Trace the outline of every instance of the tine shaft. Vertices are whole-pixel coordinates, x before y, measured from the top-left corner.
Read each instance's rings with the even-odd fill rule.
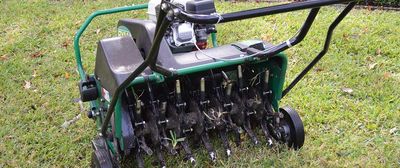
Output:
[[[153,153],[153,152],[147,145],[143,136],[141,136],[141,139],[139,141],[140,148],[148,155],[152,155]]]
[[[208,152],[210,156],[210,158],[214,163],[216,160],[216,154],[210,142],[209,136],[207,132],[204,132],[201,137],[202,141],[205,146],[205,147]]]
[[[165,166],[166,168],[166,164],[163,156],[161,150],[161,146],[157,146],[159,147],[156,147],[155,152],[160,165],[160,167],[164,168]]]
[[[268,147],[272,147],[273,143],[271,135],[269,132],[269,131],[265,122],[262,120],[261,122],[262,132],[263,130],[265,137],[266,135],[267,145]]]
[[[138,149],[136,152],[135,157],[136,162],[137,160],[137,164],[138,168],[144,168],[144,162],[142,154],[140,151],[142,150]]]
[[[240,136],[241,137],[240,131],[235,131],[235,142],[236,146],[240,146],[241,142]]]
[[[186,154],[185,159],[189,160],[192,164],[195,164],[195,160],[193,156],[187,140],[186,137],[181,143],[182,146]]]
[[[247,118],[245,125],[244,123],[244,128],[247,133],[250,137],[255,145],[258,145],[259,143],[259,142],[256,136],[252,130],[251,131],[250,123]]]
[[[232,129],[233,129],[235,136],[234,134],[235,138],[235,142],[236,146],[240,146],[241,142],[240,141],[241,128],[236,125],[232,120],[231,116],[226,117],[228,118],[229,124],[231,128]]]
[[[227,130],[223,129],[219,131],[219,134],[221,139],[223,143],[223,145],[226,151],[226,154],[229,158],[231,155],[231,148],[230,148],[227,136],[226,131]]]

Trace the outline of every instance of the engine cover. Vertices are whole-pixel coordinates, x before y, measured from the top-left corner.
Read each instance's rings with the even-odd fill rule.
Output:
[[[196,40],[192,23],[184,22],[186,23],[176,24],[171,27],[173,32],[173,40],[176,46],[181,46],[185,44],[191,43],[195,43],[196,41]]]

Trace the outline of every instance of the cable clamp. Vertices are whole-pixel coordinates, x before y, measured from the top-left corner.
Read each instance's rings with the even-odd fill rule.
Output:
[[[289,39],[288,41],[287,39],[286,44],[289,48],[293,47]]]

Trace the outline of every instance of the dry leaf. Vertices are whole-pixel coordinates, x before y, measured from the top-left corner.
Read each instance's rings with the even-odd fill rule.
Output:
[[[369,32],[369,28],[367,27],[366,26],[363,30],[363,33],[368,33]]]
[[[102,29],[97,29],[96,32],[96,34],[99,34],[101,30]]]
[[[381,55],[382,53],[381,49],[377,49],[376,51],[376,55]]]
[[[370,70],[374,69],[377,64],[378,63],[374,63],[369,65],[368,66],[369,71]]]
[[[268,35],[264,35],[263,37],[262,35],[262,40],[267,41],[272,41],[272,37]]]
[[[324,70],[323,68],[318,67],[316,68],[315,69],[316,72],[320,72]]]
[[[369,56],[368,57],[367,55],[366,60],[371,62],[374,61],[373,57]]]
[[[74,23],[76,25],[80,25],[81,23],[81,21],[79,20]]]
[[[64,48],[68,48],[66,47],[70,46],[71,42],[71,40],[67,39],[63,42],[62,47]]]
[[[30,89],[31,87],[31,83],[29,81],[25,81],[24,89],[25,88],[26,89]]]
[[[391,134],[394,134],[399,130],[395,127],[389,130],[390,135]]]
[[[30,55],[32,58],[35,58],[42,57],[44,53],[45,52],[39,51],[37,52],[36,52]]]
[[[67,72],[65,72],[65,78],[68,79],[70,78],[70,74]]]
[[[36,78],[34,77],[37,77],[37,73],[36,70],[34,70],[32,76],[32,77]]]
[[[3,55],[0,57],[1,62],[2,61],[4,61],[8,60],[8,58],[7,54]]]
[[[346,93],[351,94],[353,93],[353,89],[349,88],[341,88],[342,91]]]
[[[383,76],[384,76],[384,79],[389,79],[391,77],[391,73],[389,72],[385,72]]]
[[[347,41],[349,40],[349,35],[347,34],[343,34],[343,39]]]

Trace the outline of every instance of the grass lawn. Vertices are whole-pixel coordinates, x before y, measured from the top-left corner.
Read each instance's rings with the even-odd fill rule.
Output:
[[[304,147],[297,152],[281,147],[270,149],[266,147],[252,147],[249,139],[239,148],[233,147],[234,155],[229,159],[223,159],[221,147],[219,147],[220,156],[216,166],[221,167],[264,167],[272,165],[278,167],[400,167],[400,16],[400,12],[380,11],[354,10],[350,14],[336,30],[330,50],[324,59],[293,90],[283,101],[282,105],[289,104],[298,110],[305,124],[306,138]],[[78,97],[77,76],[72,43],[74,33],[90,13],[96,10],[133,4],[130,0],[84,1],[27,0],[23,2],[15,0],[0,0],[0,163],[0,167],[89,167],[91,150],[90,141],[96,134],[94,122],[85,117],[85,112],[80,112],[79,104],[72,101]],[[285,40],[295,33],[307,15],[306,10],[293,13],[265,17],[219,25],[219,43],[228,43],[245,39],[261,38],[275,43]],[[321,50],[327,27],[341,8],[337,6],[323,9],[311,31],[303,43],[287,51],[289,58],[289,70],[286,78],[290,80]],[[91,72],[94,66],[94,54],[97,40],[116,35],[116,24],[119,18],[134,17],[146,17],[145,11],[104,16],[95,21],[88,29],[81,41],[85,67]],[[269,5],[262,3],[225,3],[217,2],[218,10],[220,13]],[[200,167],[211,167],[204,149],[197,149],[195,153]],[[81,113],[83,117],[66,129],[61,128],[62,123]],[[169,157],[168,165],[188,166],[180,157],[175,158]],[[344,92],[348,88],[354,92]]]

